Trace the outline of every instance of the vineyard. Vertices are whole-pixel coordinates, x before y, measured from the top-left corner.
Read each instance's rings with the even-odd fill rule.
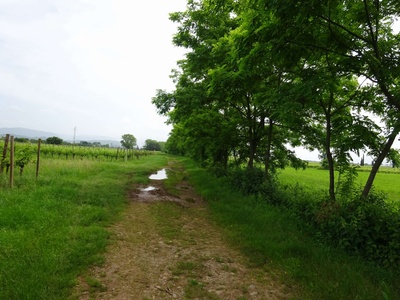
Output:
[[[0,174],[7,173],[5,174],[10,174],[10,185],[12,185],[12,179],[15,167],[22,177],[25,167],[29,164],[36,164],[36,177],[39,173],[40,163],[40,159],[88,160],[121,161],[136,159],[154,153],[151,151],[135,149],[97,147],[88,147],[72,145],[62,145],[42,144],[40,139],[37,143],[26,143],[14,142],[13,138],[7,135],[4,139],[0,140],[0,153],[2,153],[0,170]]]

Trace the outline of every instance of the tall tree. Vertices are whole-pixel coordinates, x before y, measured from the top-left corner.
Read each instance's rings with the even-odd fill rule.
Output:
[[[161,150],[161,146],[159,142],[155,140],[149,139],[147,139],[143,148],[146,150],[153,151],[159,151]]]
[[[46,143],[48,144],[61,145],[63,141],[64,140],[58,137],[54,136],[52,137],[50,137],[46,139]]]
[[[381,1],[369,0],[357,1],[353,0],[337,1],[315,1],[299,2],[287,0],[279,1],[254,0],[250,1],[258,13],[266,15],[273,13],[275,21],[262,28],[254,29],[274,43],[273,49],[276,57],[287,60],[286,64],[297,63],[303,59],[307,60],[312,50],[320,53],[333,54],[337,57],[334,68],[343,72],[351,73],[358,77],[368,78],[370,91],[374,92],[376,97],[366,104],[365,109],[379,117],[386,127],[382,133],[383,141],[376,150],[376,159],[362,194],[365,198],[368,195],[379,167],[389,153],[393,143],[400,131],[400,91],[399,87],[400,69],[400,38],[399,33],[395,33],[392,28],[393,20],[400,15],[400,2],[389,0]]]
[[[136,145],[137,141],[135,137],[131,134],[125,134],[121,136],[122,140],[120,141],[122,146],[127,149],[133,149]]]
[[[217,53],[213,53],[214,44],[235,26],[235,22],[230,15],[230,9],[216,10],[212,0],[199,1],[189,0],[187,11],[172,13],[171,20],[179,24],[178,31],[173,40],[174,45],[188,49],[185,59],[179,62],[179,71],[175,70],[172,76],[176,85],[176,90],[170,94],[164,91],[158,91],[152,102],[157,106],[158,112],[169,117],[169,122],[175,126],[179,124],[179,128],[173,132],[170,138],[182,145],[182,135],[185,135],[185,144],[191,147],[191,155],[201,161],[212,161],[226,165],[232,138],[232,128],[223,111],[219,110],[219,106],[215,104],[215,99],[207,93],[209,78],[208,71],[221,60]],[[177,131],[181,137],[177,138]],[[227,128],[231,129],[229,134]]]
[[[242,124],[247,124],[248,132],[248,141],[250,156],[254,154],[256,159],[264,162],[265,170],[267,179],[276,168],[284,167],[289,162],[297,166],[302,164],[286,146],[290,144],[295,145],[298,141],[296,131],[291,129],[291,116],[301,108],[290,97],[283,97],[284,92],[283,88],[288,82],[288,74],[284,67],[272,55],[272,42],[259,36],[258,29],[267,25],[273,20],[273,14],[264,13],[260,19],[260,14],[249,7],[247,1],[240,1],[237,11],[240,25],[225,38],[230,48],[214,79],[216,88],[214,89],[225,94],[227,105],[234,107],[242,112],[243,118]],[[241,97],[249,101],[240,101]],[[225,40],[221,39],[220,44]],[[297,129],[300,124],[296,124]]]

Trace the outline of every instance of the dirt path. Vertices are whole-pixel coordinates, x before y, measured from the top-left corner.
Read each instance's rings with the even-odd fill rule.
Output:
[[[94,268],[85,276],[81,278],[77,290],[80,300],[93,299],[285,299],[289,298],[289,289],[275,280],[263,270],[249,267],[241,253],[229,246],[217,226],[210,221],[206,204],[194,192],[191,186],[183,181],[176,186],[176,195],[169,194],[164,187],[163,181],[154,181],[150,184],[156,189],[144,192],[144,187],[138,187],[130,193],[130,203],[122,221],[112,227],[112,240],[108,249],[103,266]]]

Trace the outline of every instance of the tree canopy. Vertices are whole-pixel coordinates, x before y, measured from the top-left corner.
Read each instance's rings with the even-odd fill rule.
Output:
[[[46,139],[46,143],[48,144],[61,145],[63,141],[64,140],[58,137],[54,136],[53,137],[49,137]]]
[[[125,134],[123,135],[122,136],[122,140],[120,141],[122,146],[127,149],[133,149],[136,145],[137,141],[135,137],[131,134]]]
[[[245,162],[250,169],[257,163],[264,163],[267,179],[278,168],[291,164],[298,167],[304,166],[304,162],[296,158],[290,146],[302,146],[311,150],[317,149],[326,159],[330,174],[329,194],[331,200],[335,200],[335,169],[342,171],[349,167],[351,162],[350,153],[367,153],[373,157],[374,164],[362,196],[368,196],[378,169],[385,159],[397,161],[392,145],[400,131],[400,34],[393,29],[394,20],[400,16],[400,2],[391,0],[381,1],[366,0],[322,1],[297,2],[289,0],[277,1],[255,0],[188,0],[187,11],[171,13],[170,19],[179,25],[173,40],[174,45],[188,49],[185,58],[178,62],[178,69],[173,71],[171,76],[175,83],[175,90],[171,92],[159,90],[152,100],[159,113],[168,117],[173,129],[166,145],[169,151],[190,156],[207,165],[227,167],[230,156],[237,165]]]
[[[143,149],[151,151],[161,151],[161,143],[155,140],[149,139],[147,139],[143,148]]]

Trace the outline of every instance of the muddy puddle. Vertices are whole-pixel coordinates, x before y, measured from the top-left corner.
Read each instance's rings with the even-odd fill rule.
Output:
[[[148,187],[140,189],[140,191],[144,192],[148,192],[158,189],[156,187],[152,186],[148,186]]]
[[[149,178],[149,179],[154,180],[164,180],[168,178],[166,169],[161,169],[163,170],[160,170],[155,174],[150,175]]]
[[[176,187],[177,192],[176,195],[172,195],[166,191],[166,190],[162,181],[168,178],[167,169],[162,169],[156,173],[149,176],[149,178],[151,181],[150,185],[146,186],[139,187],[134,191],[132,193],[132,199],[139,202],[146,202],[150,203],[157,202],[173,202],[183,206],[190,206],[200,204],[201,201],[196,197],[189,197],[188,195],[192,187],[186,184],[182,184]]]
[[[166,169],[161,169],[163,170],[156,171],[158,172],[149,176],[149,179],[154,180],[164,180],[168,178],[167,174]],[[145,193],[157,190],[158,188],[152,185],[142,188],[138,189],[143,193]]]

